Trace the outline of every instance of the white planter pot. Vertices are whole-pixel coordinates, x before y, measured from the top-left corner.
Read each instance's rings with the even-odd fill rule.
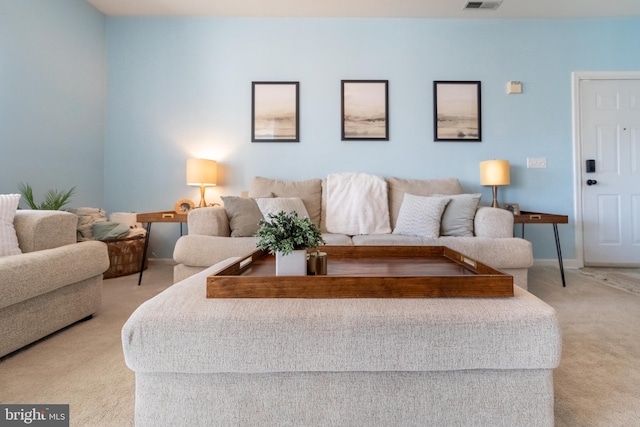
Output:
[[[283,255],[279,252],[276,253],[276,276],[305,276],[307,273],[307,254],[306,250],[296,250],[288,255]]]

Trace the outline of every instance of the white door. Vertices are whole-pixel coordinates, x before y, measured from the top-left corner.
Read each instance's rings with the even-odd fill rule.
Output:
[[[584,266],[640,266],[640,80],[580,80],[580,127],[582,159],[581,163],[582,221]],[[587,160],[594,160],[595,172],[588,172]]]

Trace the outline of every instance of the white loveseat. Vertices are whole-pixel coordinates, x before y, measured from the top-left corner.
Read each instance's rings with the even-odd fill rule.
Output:
[[[18,210],[13,221],[21,253],[0,257],[0,357],[8,354],[75,322],[91,316],[100,308],[103,272],[109,268],[108,248],[103,242],[91,241],[78,243],[76,238],[77,216],[68,212],[32,210]]]
[[[527,290],[527,270],[533,263],[531,242],[513,236],[513,215],[505,210],[479,206],[474,211],[470,219],[470,236],[448,235],[439,235],[435,237],[424,237],[393,233],[371,234],[355,234],[331,233],[327,228],[327,180],[315,179],[300,181],[287,181],[258,177],[252,179],[248,194],[249,198],[271,197],[280,198],[300,198],[309,216],[321,228],[326,245],[442,245],[447,246],[492,267],[512,275],[517,286]],[[246,255],[257,247],[255,236],[232,237],[240,227],[233,224],[240,222],[237,216],[244,213],[231,210],[231,203],[239,200],[228,200],[223,207],[211,207],[196,209],[190,212],[188,218],[188,233],[177,241],[174,251],[174,284],[227,258]],[[377,204],[388,208],[389,230],[396,230],[402,205],[406,194],[418,196],[451,195],[463,195],[463,189],[457,178],[424,180],[390,177],[384,179],[387,185],[384,199]]]

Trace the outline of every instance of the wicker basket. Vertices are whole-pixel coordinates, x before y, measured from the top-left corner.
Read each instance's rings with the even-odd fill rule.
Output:
[[[145,239],[143,235],[124,239],[114,239],[102,240],[107,244],[110,261],[110,267],[104,274],[104,279],[113,278],[140,272],[140,267],[143,255]],[[147,260],[145,260],[144,269],[147,269]]]

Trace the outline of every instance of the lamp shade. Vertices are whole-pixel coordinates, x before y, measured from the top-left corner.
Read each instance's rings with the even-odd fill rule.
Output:
[[[510,172],[508,160],[489,160],[480,162],[480,183],[484,186],[493,186],[510,185]]]
[[[215,186],[217,183],[217,162],[213,160],[194,158],[192,159],[188,159],[186,165],[186,181],[187,185],[208,186]]]

